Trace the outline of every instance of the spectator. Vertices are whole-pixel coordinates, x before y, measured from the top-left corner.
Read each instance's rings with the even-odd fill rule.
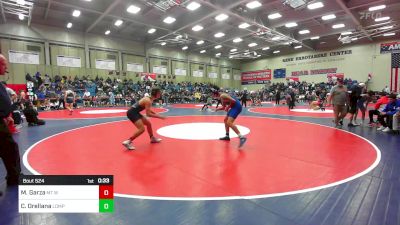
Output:
[[[382,91],[386,93],[386,94],[390,94],[390,90],[387,85],[386,85],[384,89]]]
[[[45,121],[40,119],[38,119],[38,113],[34,107],[33,106],[32,102],[29,102],[29,101],[25,103],[25,108],[23,111],[24,114],[28,123],[28,126],[33,126],[44,125],[45,123]]]
[[[17,185],[19,181],[19,177],[21,172],[20,159],[18,144],[14,140],[11,133],[8,128],[6,124],[10,118],[9,116],[12,110],[11,105],[11,101],[8,94],[5,86],[0,82],[0,147],[0,157],[4,164],[7,171],[7,175],[6,179],[8,185]],[[7,62],[5,57],[0,54],[0,75],[5,75],[7,72]]]
[[[241,99],[241,103],[242,107],[244,105],[245,108],[247,108],[247,104],[248,96],[247,90],[245,90],[242,94]]]
[[[348,96],[347,89],[344,85],[343,79],[339,78],[337,80],[337,85],[332,88],[328,99],[328,104],[333,104],[334,114],[334,120],[336,128],[342,128],[343,123],[343,119],[344,119],[347,113],[347,110],[346,105],[348,102]]]
[[[91,94],[86,88],[85,91],[83,95],[83,102],[84,106],[86,106],[90,107],[91,105]]]
[[[350,120],[348,124],[349,127],[359,126],[361,124],[357,124],[356,121],[356,120],[358,113],[358,106],[357,104],[361,97],[362,91],[363,87],[364,89],[365,84],[361,83],[362,84],[356,84],[351,88],[350,95],[350,103],[349,108]]]
[[[378,120],[382,126],[377,129],[378,130],[385,132],[389,132],[392,130],[393,120],[393,115],[395,115],[398,111],[400,107],[400,100],[397,100],[395,94],[391,94],[390,96],[389,94],[389,101],[385,108],[383,110],[378,117]]]
[[[374,122],[375,123],[373,119],[373,115],[375,115],[379,116],[381,111],[385,108],[386,105],[389,101],[388,97],[387,97],[385,92],[382,92],[381,95],[380,99],[377,101],[373,110],[369,110],[369,122],[368,126],[370,127],[374,126]]]

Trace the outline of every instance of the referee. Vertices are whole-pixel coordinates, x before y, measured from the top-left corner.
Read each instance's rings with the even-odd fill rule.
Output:
[[[4,85],[0,82],[0,157],[4,163],[5,167],[7,171],[7,175],[6,179],[7,181],[7,185],[18,185],[19,176],[21,172],[20,159],[18,144],[14,141],[11,133],[8,128],[7,123],[7,119],[10,114],[12,110],[10,97],[9,96]],[[5,57],[0,53],[0,75],[5,75],[7,72],[7,61]]]

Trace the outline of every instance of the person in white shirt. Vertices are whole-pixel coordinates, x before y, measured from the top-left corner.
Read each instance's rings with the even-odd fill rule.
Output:
[[[91,105],[91,95],[89,91],[87,90],[86,89],[83,95],[83,99],[84,107],[88,106],[89,108]]]

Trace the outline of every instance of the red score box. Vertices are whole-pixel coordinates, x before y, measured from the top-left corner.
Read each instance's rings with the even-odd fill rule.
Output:
[[[111,185],[100,185],[99,188],[99,199],[113,199],[114,195],[113,194],[113,186]]]

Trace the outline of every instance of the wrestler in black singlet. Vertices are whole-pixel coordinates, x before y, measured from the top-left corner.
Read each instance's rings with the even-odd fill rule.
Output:
[[[127,117],[134,123],[143,117],[144,116],[139,113],[145,109],[143,106],[139,105],[139,102],[136,102],[127,112]]]

